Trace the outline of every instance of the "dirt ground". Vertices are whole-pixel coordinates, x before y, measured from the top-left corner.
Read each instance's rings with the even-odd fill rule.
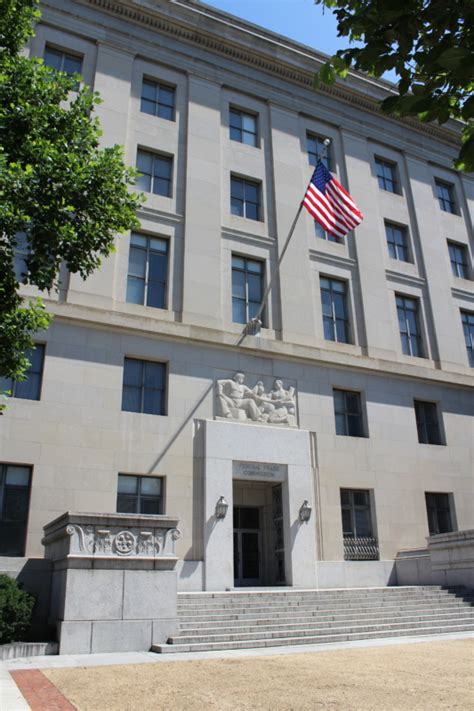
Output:
[[[474,639],[345,650],[272,656],[103,667],[43,670],[46,675],[79,711],[188,711],[258,709],[297,711],[313,709],[395,710],[412,711],[416,710],[455,709],[470,711],[474,708]]]

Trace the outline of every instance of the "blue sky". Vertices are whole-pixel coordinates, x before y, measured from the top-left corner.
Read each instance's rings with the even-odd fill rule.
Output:
[[[251,22],[329,54],[333,54],[336,50],[347,46],[347,38],[337,38],[337,24],[332,12],[326,9],[323,15],[323,9],[319,6],[314,5],[313,0],[206,0],[206,4],[210,5]]]

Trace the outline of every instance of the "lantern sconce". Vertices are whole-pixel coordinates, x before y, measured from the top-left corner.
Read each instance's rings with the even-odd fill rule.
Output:
[[[221,519],[221,520],[225,518],[227,513],[228,507],[229,506],[224,496],[220,496],[216,504],[215,513],[216,519]]]
[[[304,500],[304,501],[299,511],[299,518],[301,522],[308,522],[311,516],[312,508],[309,503],[308,500]]]

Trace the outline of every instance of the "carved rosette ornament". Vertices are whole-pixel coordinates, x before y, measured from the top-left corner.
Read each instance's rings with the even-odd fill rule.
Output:
[[[135,535],[129,531],[120,531],[116,536],[114,542],[115,549],[118,555],[129,555],[135,550],[136,546],[137,540]]]

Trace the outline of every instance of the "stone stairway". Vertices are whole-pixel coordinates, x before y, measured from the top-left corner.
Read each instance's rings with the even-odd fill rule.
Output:
[[[474,631],[474,592],[462,588],[444,589],[439,586],[408,587],[326,590],[296,590],[292,589],[260,590],[249,590],[209,593],[178,593],[178,610],[180,622],[180,635],[169,639],[167,644],[153,646],[152,651],[164,653],[223,650],[323,643],[382,638]]]

